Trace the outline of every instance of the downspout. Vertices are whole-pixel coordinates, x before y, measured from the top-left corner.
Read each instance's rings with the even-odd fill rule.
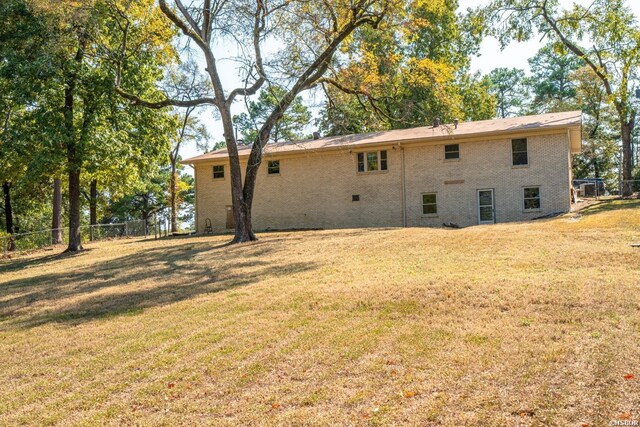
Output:
[[[573,173],[572,169],[573,163],[572,153],[571,132],[570,128],[567,128],[567,133],[568,155],[568,173],[569,195],[569,207],[568,211],[571,211],[571,207],[573,203],[574,198],[573,196],[574,192],[573,187]],[[597,188],[597,182],[596,185]],[[576,199],[577,201],[577,196]]]
[[[404,148],[399,141],[398,146],[400,148],[401,160],[401,181],[402,203],[403,227],[407,227],[407,216],[406,195],[406,184],[405,161],[405,155]]]

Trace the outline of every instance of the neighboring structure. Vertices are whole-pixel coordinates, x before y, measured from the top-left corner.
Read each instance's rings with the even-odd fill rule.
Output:
[[[267,145],[256,186],[252,212],[254,229],[259,230],[272,229],[434,226],[451,223],[461,226],[499,222],[527,220],[549,214],[570,211],[571,154],[581,152],[581,111],[569,112],[370,133]],[[214,231],[220,232],[233,228],[227,149],[223,149],[182,161],[195,169],[196,195],[196,224],[198,232],[204,231],[206,219],[210,219]],[[240,148],[243,173],[250,147]]]

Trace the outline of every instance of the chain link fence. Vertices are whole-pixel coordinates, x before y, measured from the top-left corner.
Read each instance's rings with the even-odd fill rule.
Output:
[[[152,237],[157,238],[169,235],[168,223],[154,216],[150,221],[141,220],[112,224],[104,224],[81,226],[80,231],[83,242],[99,241],[135,237]],[[21,253],[68,243],[68,227],[59,229],[48,229],[25,233],[18,233],[10,235],[0,235],[0,256],[6,257],[11,253]]]

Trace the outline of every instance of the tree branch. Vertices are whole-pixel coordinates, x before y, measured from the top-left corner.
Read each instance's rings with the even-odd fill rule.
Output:
[[[232,90],[228,97],[227,102],[230,106],[236,96],[249,96],[255,94],[262,86],[266,80],[266,74],[264,70],[262,55],[260,44],[260,36],[264,30],[265,26],[266,7],[263,2],[263,0],[256,0],[256,11],[254,15],[253,44],[255,55],[255,66],[258,73],[258,78],[250,87],[238,88]]]

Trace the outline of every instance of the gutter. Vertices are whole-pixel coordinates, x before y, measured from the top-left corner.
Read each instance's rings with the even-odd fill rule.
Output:
[[[400,142],[398,142],[398,146],[400,150],[401,158],[401,182],[402,204],[403,227],[407,227],[407,210],[406,201],[407,197],[406,196],[406,179],[405,156],[405,152],[404,148]]]

